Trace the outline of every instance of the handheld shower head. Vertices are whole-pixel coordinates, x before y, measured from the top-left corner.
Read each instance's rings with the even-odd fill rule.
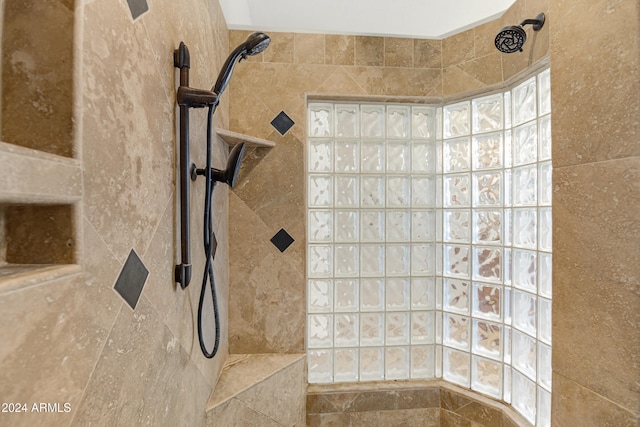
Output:
[[[526,40],[526,33],[522,26],[532,23],[534,31],[539,31],[543,26],[545,21],[545,17],[544,13],[540,13],[535,19],[528,19],[524,21],[517,26],[507,26],[500,30],[495,39],[495,45],[497,49],[504,53],[511,53],[519,51],[522,52],[522,47]]]
[[[264,33],[260,32],[257,32],[250,35],[245,42],[240,45],[233,50],[225,62],[215,84],[211,91],[220,96],[227,86],[236,63],[238,60],[246,59],[247,56],[252,56],[260,53],[266,49],[270,42],[270,37]]]

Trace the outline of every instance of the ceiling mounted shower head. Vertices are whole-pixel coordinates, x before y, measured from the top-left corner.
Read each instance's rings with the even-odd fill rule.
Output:
[[[529,24],[533,25],[533,30],[538,31],[543,27],[545,20],[545,15],[541,13],[534,19],[528,19],[524,21],[518,26],[508,26],[503,28],[497,35],[495,39],[495,45],[497,49],[504,53],[522,52],[522,47],[526,40],[526,33],[522,26]]]

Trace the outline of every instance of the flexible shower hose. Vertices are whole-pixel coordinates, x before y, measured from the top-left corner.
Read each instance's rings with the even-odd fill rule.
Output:
[[[204,209],[204,218],[203,235],[204,249],[206,260],[204,269],[202,285],[198,309],[198,331],[200,347],[205,357],[210,359],[214,357],[218,351],[220,338],[220,323],[215,285],[213,266],[213,243],[214,239],[212,221],[212,210],[211,208],[213,191],[216,183],[212,179],[212,156],[213,114],[217,104],[211,104],[208,109],[207,132],[207,145],[205,175],[206,183]],[[212,351],[208,352],[204,342],[203,331],[202,312],[207,284],[208,280],[210,285],[214,314],[215,332],[215,343]]]

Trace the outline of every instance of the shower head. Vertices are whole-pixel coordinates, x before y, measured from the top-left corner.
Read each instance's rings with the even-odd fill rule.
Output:
[[[230,152],[225,170],[220,170],[212,168],[212,180],[225,183],[232,187],[234,186],[238,176],[245,151],[245,142],[234,146]]]
[[[500,30],[495,39],[495,45],[497,49],[504,53],[511,53],[519,51],[522,52],[522,47],[526,40],[526,32],[522,27],[523,25],[532,24],[534,31],[539,31],[545,23],[545,15],[541,13],[534,19],[528,19],[524,21],[518,26],[507,26]]]
[[[246,59],[247,56],[252,56],[260,53],[266,49],[270,42],[270,37],[262,32],[255,32],[248,37],[246,41],[234,49],[226,60],[215,84],[212,89],[212,91],[219,96],[226,88],[236,63],[240,60]]]

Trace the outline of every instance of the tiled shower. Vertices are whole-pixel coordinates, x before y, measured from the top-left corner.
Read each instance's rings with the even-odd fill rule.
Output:
[[[309,383],[320,383],[441,378],[511,404],[528,420],[540,426],[550,425],[551,379],[551,170],[550,72],[548,68],[507,90],[440,105],[311,101],[308,105],[309,140],[307,166],[308,203],[307,270],[307,346]]]

